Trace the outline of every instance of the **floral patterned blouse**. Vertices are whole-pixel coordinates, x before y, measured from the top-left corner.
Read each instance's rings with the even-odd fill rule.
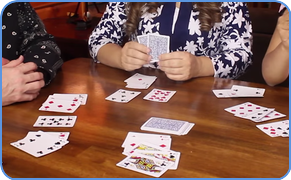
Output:
[[[136,35],[143,35],[149,33],[156,33],[170,36],[170,51],[186,51],[191,53],[196,56],[205,56],[211,59],[215,72],[214,77],[229,78],[234,79],[240,76],[252,62],[252,53],[251,49],[252,41],[252,27],[246,3],[238,2],[223,2],[221,6],[222,14],[222,21],[219,23],[215,23],[210,31],[200,31],[200,22],[198,18],[199,13],[190,2],[182,2],[179,9],[175,7],[175,2],[161,4],[156,13],[146,13],[145,7],[141,10],[144,12],[139,22],[135,36],[129,38],[129,40],[136,40]],[[96,61],[99,49],[103,46],[109,43],[116,43],[122,46],[125,35],[125,23],[127,19],[127,9],[126,2],[112,2],[108,4],[101,20],[90,35],[88,43],[90,54]]]
[[[16,2],[8,5],[5,9],[3,13],[2,22],[2,57],[9,60],[13,60],[17,59],[20,55],[24,55],[24,62],[34,62],[38,67],[38,71],[41,71],[44,75],[44,79],[47,86],[56,75],[56,71],[62,66],[63,62],[60,55],[60,50],[54,40],[54,37],[46,32],[45,28],[42,22],[34,10],[29,3],[20,2]]]

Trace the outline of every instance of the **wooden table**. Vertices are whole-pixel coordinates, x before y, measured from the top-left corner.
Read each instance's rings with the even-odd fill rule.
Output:
[[[2,155],[3,169],[8,176],[15,178],[143,178],[149,178],[149,176],[121,168],[115,165],[126,157],[120,153],[124,150],[121,146],[128,132],[148,132],[140,130],[141,125],[152,116],[183,120],[196,123],[187,135],[182,136],[172,135],[172,150],[181,152],[180,164],[177,170],[168,170],[161,178],[278,178],[284,176],[289,168],[289,138],[278,137],[274,138],[270,137],[259,130],[254,122],[234,116],[223,109],[246,102],[251,102],[262,106],[275,108],[279,112],[286,114],[284,118],[273,120],[268,122],[289,119],[289,89],[282,87],[269,87],[265,85],[210,77],[199,78],[184,82],[176,82],[168,79],[162,71],[151,69],[143,69],[133,72],[128,72],[108,67],[101,64],[93,64],[90,59],[81,58],[71,60],[65,63],[55,79],[50,85],[42,90],[38,98],[31,102],[19,103],[2,108]],[[34,128],[33,125],[39,115],[71,115],[60,113],[38,111],[39,108],[49,95],[55,93],[88,93],[87,104],[80,107],[74,114],[78,116],[77,122],[73,128]],[[30,131],[39,131],[70,131],[69,143],[60,150],[40,158],[36,158],[11,146],[10,143],[23,138]],[[156,81],[148,90],[142,90],[140,95],[128,103],[117,103],[105,100],[105,98],[119,89],[125,88],[124,80],[136,72],[158,76]],[[266,88],[265,97],[261,98],[235,98],[219,99],[214,96],[211,89],[222,89],[231,88],[233,84],[255,87]],[[178,91],[168,103],[160,103],[143,100],[144,96],[154,88]]]

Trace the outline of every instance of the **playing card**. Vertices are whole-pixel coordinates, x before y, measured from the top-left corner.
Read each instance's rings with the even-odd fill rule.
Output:
[[[130,91],[122,89],[120,89],[104,99],[115,102],[126,103],[130,101],[141,93],[141,92],[134,91]]]
[[[29,132],[26,137],[16,142],[11,143],[11,145],[36,157],[40,157],[46,155],[59,149],[65,144],[63,143],[62,143],[58,137],[52,136],[44,132],[40,131],[36,132]]]
[[[151,50],[150,54],[152,58],[151,63],[160,61],[158,57],[162,54],[167,53],[169,53],[169,40],[170,42],[169,36],[162,35],[156,34],[149,34],[148,41],[148,46]]]
[[[139,144],[137,144],[133,147],[127,151],[124,151],[123,154],[129,156],[130,154],[137,153],[143,154],[149,156],[154,157],[159,159],[168,161],[173,162],[173,166],[169,167],[169,169],[177,169],[178,164],[180,157],[180,152],[178,152],[167,149],[162,148],[151,143],[141,141]]]
[[[75,112],[76,109],[80,106],[80,102],[71,101],[55,99],[50,99],[50,96],[42,105],[39,109],[41,111],[47,111],[58,112],[71,113]]]
[[[81,105],[85,105],[87,101],[88,95],[89,94],[66,94],[54,93],[51,97],[51,98],[65,100],[80,102]]]
[[[172,166],[173,163],[169,161],[159,160],[161,159],[154,158],[144,155],[136,153],[135,153],[125,158],[125,159],[120,162],[116,164],[117,166],[131,170],[145,174],[155,177],[159,177],[168,170],[169,167]]]
[[[230,94],[231,97],[263,97],[264,95],[265,89],[261,88],[248,87],[246,86],[233,85],[230,91],[231,91]]]
[[[262,111],[255,112],[243,117],[243,118],[251,120],[255,122],[260,122],[261,119],[269,114],[275,110],[271,108],[265,108],[261,110]]]
[[[149,76],[137,73],[135,74],[129,78],[124,81],[125,82],[127,83],[127,86],[125,87],[129,88],[142,89],[146,89],[151,86],[151,84],[155,81],[157,77],[155,76]]]
[[[231,93],[230,89],[218,89],[216,90],[212,90],[216,97],[219,98],[229,98],[230,97],[230,93]]]
[[[157,132],[173,134],[180,135],[184,135],[184,133],[189,131],[188,127],[192,125],[188,123],[190,122],[185,121],[170,119],[154,117],[152,117],[144,123],[141,127],[141,130],[144,130]],[[193,124],[192,127],[194,126],[194,123],[191,124]]]
[[[149,40],[148,35],[141,35],[137,36],[137,39],[139,43],[144,45],[148,47],[149,41],[148,43]]]
[[[238,117],[244,117],[250,114],[261,111],[262,110],[267,108],[262,106],[261,106],[248,102],[241,104],[230,107],[225,109],[225,111],[229,112],[233,114]]]
[[[151,101],[160,102],[168,102],[171,97],[177,92],[175,91],[164,90],[158,89],[153,89],[151,92],[146,95],[143,99]]]
[[[76,121],[77,117],[78,116],[39,116],[34,125],[32,126],[35,127],[73,127]]]
[[[286,115],[276,111],[274,111],[270,113],[263,117],[259,122],[267,121],[270,120],[278,118],[285,117]]]
[[[285,120],[281,121],[275,122],[264,124],[256,125],[256,127],[260,129],[262,131],[268,135],[272,137],[276,137],[280,136],[285,137],[289,137],[289,120]]]

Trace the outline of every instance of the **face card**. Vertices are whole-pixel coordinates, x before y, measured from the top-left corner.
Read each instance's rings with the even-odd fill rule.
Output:
[[[158,57],[162,54],[170,52],[169,51],[169,36],[160,35],[156,34],[149,34],[149,46],[148,46],[151,50],[150,54],[152,57],[151,63],[160,61]]]
[[[168,102],[172,96],[177,92],[175,91],[164,90],[158,89],[153,89],[151,92],[146,95],[143,99],[151,101],[160,102]]]
[[[55,99],[53,101],[53,99],[51,100],[48,98],[49,99],[45,101],[39,109],[41,111],[47,111],[58,112],[71,113],[75,112],[76,109],[80,106],[80,102],[71,101]]]
[[[116,164],[117,166],[131,170],[145,174],[155,177],[159,177],[168,170],[169,167],[173,165],[169,161],[165,161],[140,154],[136,153],[134,154],[132,154],[120,162]]]
[[[32,126],[35,127],[73,127],[76,121],[77,117],[78,116],[39,116],[34,125]]]
[[[141,130],[153,131],[156,132],[167,133],[171,134],[182,135],[189,127],[189,122],[178,120],[162,118],[152,117],[144,123],[141,127]],[[193,124],[194,126],[194,123]]]
[[[56,99],[67,100],[71,101],[80,102],[81,105],[85,105],[87,101],[88,95],[89,94],[65,94],[55,93],[50,97]]]
[[[257,88],[249,87],[245,86],[233,85],[231,89],[231,91],[230,96],[233,97],[263,97],[264,95],[265,89],[261,88]]]
[[[141,93],[141,92],[134,91],[130,91],[122,89],[119,90],[107,97],[104,99],[111,101],[122,103],[126,103],[130,101]]]

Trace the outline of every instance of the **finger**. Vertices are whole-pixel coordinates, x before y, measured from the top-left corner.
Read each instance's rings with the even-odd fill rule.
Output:
[[[24,75],[25,81],[25,82],[29,83],[30,82],[43,80],[43,73],[39,72],[32,72]]]
[[[20,71],[26,74],[27,73],[31,71],[35,71],[37,69],[37,65],[36,64],[32,62],[28,62],[28,63],[21,64],[19,67]]]
[[[162,67],[164,68],[159,68],[167,74],[172,75],[180,75],[184,74],[184,71],[186,71],[182,68],[174,68]]]
[[[30,94],[32,94],[39,93],[41,89],[38,89],[34,90],[30,90],[25,92],[25,93]]]
[[[176,75],[170,74],[166,74],[169,79],[177,81],[181,81],[188,80],[182,75]]]
[[[184,55],[185,52],[177,51],[174,52],[161,54],[159,57],[159,60],[164,61],[164,60],[175,59],[181,59]]]
[[[7,59],[2,57],[2,66],[8,64],[10,61]]]
[[[141,61],[137,64],[142,64],[140,63],[144,64],[149,62],[151,58],[150,55],[144,53],[136,50],[134,49],[129,49],[128,52],[128,57],[132,59],[130,60],[132,60]],[[136,61],[132,61],[134,62]]]
[[[10,67],[8,68],[12,67],[15,67],[23,63],[24,57],[21,55],[18,59],[10,61],[10,62],[3,66],[4,67]]]
[[[183,67],[183,63],[182,59],[178,58],[179,59],[168,59],[160,60],[158,63],[161,69],[162,68],[181,68]]]
[[[146,46],[137,42],[133,41],[129,41],[131,42],[127,43],[127,48],[130,49],[134,49],[141,52],[145,54],[148,54],[150,51],[150,49]]]
[[[24,92],[28,92],[33,91],[31,92],[38,90],[40,90],[43,86],[44,88],[45,83],[44,80],[39,80],[41,81],[36,81],[28,83],[25,85]]]

